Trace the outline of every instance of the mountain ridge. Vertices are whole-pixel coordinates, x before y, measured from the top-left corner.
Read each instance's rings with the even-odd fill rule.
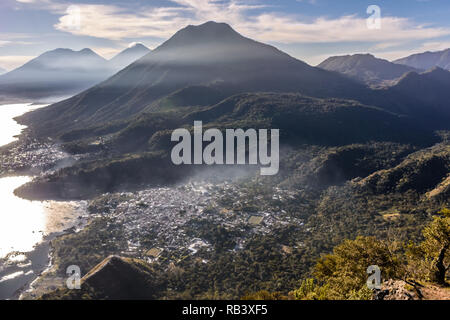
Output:
[[[120,70],[124,68],[129,64],[141,58],[148,53],[152,51],[141,43],[135,43],[134,45],[127,48],[121,51],[109,60],[109,62],[115,69]]]
[[[31,125],[41,123],[38,127],[48,134],[51,127],[56,131],[71,129],[129,117],[151,109],[152,104],[175,91],[194,85],[209,86],[215,83],[222,83],[229,87],[238,88],[238,92],[246,91],[253,92],[273,91],[277,92],[295,92],[318,97],[353,97],[367,93],[369,89],[353,80],[332,72],[310,66],[273,47],[244,37],[225,24],[209,22],[199,26],[189,26],[179,31],[172,37],[154,50],[105,81],[69,99],[24,116],[22,120]],[[226,41],[217,40],[216,33],[225,34]],[[196,38],[199,33],[206,36],[193,43],[191,38]]]
[[[420,71],[411,67],[392,63],[387,60],[377,58],[371,54],[353,54],[355,55],[334,56],[328,58],[318,65],[318,67],[331,71],[339,72],[369,85],[387,85],[391,81],[397,79],[406,73],[412,71]]]
[[[144,53],[142,47],[137,47],[138,50],[131,48],[131,52],[126,49],[119,53],[112,62],[105,59],[89,48],[85,48],[77,51],[67,48],[59,48],[47,51],[37,57],[32,59],[21,66],[4,74],[0,75],[0,99],[5,101],[12,100],[25,100],[35,102],[44,102],[57,100],[77,93],[107,78],[119,70],[125,65],[141,57]]]
[[[410,72],[404,75],[393,85],[385,90],[385,94],[388,98],[392,108],[401,113],[405,110],[406,105],[409,111],[413,110],[417,116],[422,118],[422,120],[438,115],[447,121],[450,116],[450,111],[448,107],[448,102],[450,98],[450,92],[448,89],[450,86],[450,72],[439,67],[435,67],[424,72]],[[446,128],[445,121],[437,127]]]
[[[91,299],[156,299],[160,297],[161,293],[166,287],[165,282],[156,279],[157,272],[151,266],[142,260],[112,255],[102,261],[88,272],[81,280],[81,290],[70,290],[68,293],[71,299],[85,299],[88,297]],[[41,299],[48,299],[65,291],[65,288],[45,295]]]
[[[440,67],[447,70],[450,70],[450,48],[444,50],[431,52],[431,51],[420,53],[415,54],[402,58],[392,61],[395,63],[410,66],[418,69],[427,70],[434,67]]]

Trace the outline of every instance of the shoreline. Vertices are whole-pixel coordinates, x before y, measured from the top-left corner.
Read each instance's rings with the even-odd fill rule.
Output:
[[[51,266],[50,249],[51,251],[51,240],[57,237],[58,233],[54,233],[45,237],[42,241],[36,244],[31,251],[23,252],[14,252],[10,253],[0,261],[3,266],[3,272],[0,272],[0,276],[3,275],[4,283],[4,287],[1,293],[1,299],[14,300],[18,300],[20,296],[30,285],[33,282],[40,277],[45,270]],[[10,260],[11,256],[14,257],[21,256],[25,258],[19,262],[15,263]],[[7,277],[16,274],[16,276],[10,279]]]
[[[44,238],[33,246],[32,250],[24,252],[18,251],[9,252],[5,257],[0,258],[0,293],[0,299],[17,300],[23,296],[36,297],[33,293],[33,284],[54,267],[53,248],[52,241],[60,237],[73,233],[82,231],[89,223],[90,219],[86,209],[84,209],[86,214],[77,216],[71,223],[73,225],[61,231],[53,232],[44,236]]]
[[[24,252],[20,251],[14,251],[9,253],[4,257],[0,259],[0,299],[7,299],[18,300],[23,294],[33,295],[33,291],[32,284],[40,279],[46,272],[54,267],[53,262],[53,252],[52,241],[62,236],[83,230],[90,220],[86,208],[83,215],[76,214],[77,216],[71,222],[71,226],[61,231],[53,232],[44,236],[44,238],[33,246],[32,250]]]
[[[32,295],[33,285],[38,280],[49,270],[53,267],[52,247],[51,241],[85,226],[89,220],[85,201],[65,201],[51,201],[50,207],[46,207],[49,217],[53,217],[47,222],[51,232],[45,235],[43,231],[42,239],[37,242],[30,251],[11,251],[0,259],[0,299],[9,299],[16,300],[27,294]],[[75,160],[73,156],[62,151],[59,145],[53,141],[44,141],[33,138],[28,127],[20,129],[12,141],[0,146],[0,179],[23,176],[27,176],[33,179],[43,174],[50,172],[68,160]],[[19,197],[13,189],[12,193],[17,197],[23,200],[31,201],[31,199]],[[67,210],[53,207],[68,204]],[[15,119],[31,110],[27,110],[19,116],[15,115],[12,119],[19,124]],[[36,107],[36,103],[23,103],[23,105]],[[61,226],[65,229],[57,230]],[[44,205],[44,201],[39,201]]]
[[[47,251],[47,258],[48,262],[46,266],[41,269],[34,279],[23,286],[16,291],[13,297],[14,300],[33,300],[40,297],[35,292],[39,290],[36,288],[36,284],[48,273],[55,267],[53,254],[54,252],[54,248],[52,244],[52,240],[70,233],[69,230],[73,228],[68,229],[61,232],[54,233],[48,236],[48,239],[46,239],[39,244],[39,246],[44,246]]]

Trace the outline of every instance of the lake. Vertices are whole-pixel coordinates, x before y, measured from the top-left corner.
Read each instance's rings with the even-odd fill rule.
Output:
[[[9,105],[0,105],[0,146],[2,146],[12,142],[16,140],[15,136],[21,133],[21,131],[26,127],[17,123],[14,118],[23,114],[29,111],[45,106],[45,105],[19,104],[11,104]]]
[[[85,215],[86,211],[84,202],[31,201],[14,196],[14,190],[20,186],[32,180],[30,176],[9,176],[0,178],[0,299],[5,299],[16,297],[18,291],[36,278],[49,264],[49,242],[51,236],[76,225],[79,216]],[[26,104],[0,105],[0,147],[13,142],[25,127],[18,124],[13,118],[41,106]]]

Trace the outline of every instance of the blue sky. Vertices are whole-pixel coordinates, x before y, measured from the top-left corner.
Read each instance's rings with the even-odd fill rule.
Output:
[[[260,0],[118,0],[114,1],[92,0],[0,0],[0,66],[9,70],[46,51],[60,47],[71,48],[76,50],[89,47],[104,57],[109,58],[133,42],[141,42],[153,49],[179,29],[189,24],[198,24],[211,20],[226,22],[244,35],[260,41],[272,44],[300,59],[314,65],[332,55],[368,52],[390,60],[418,52],[441,50],[450,47],[450,0],[280,0],[276,1]],[[368,29],[366,8],[370,5],[377,5],[381,10],[381,29]]]

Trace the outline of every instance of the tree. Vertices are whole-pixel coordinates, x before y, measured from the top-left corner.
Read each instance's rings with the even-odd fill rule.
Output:
[[[329,295],[330,293],[329,286],[327,285],[319,286],[314,278],[310,278],[303,281],[298,289],[291,292],[288,294],[296,300],[329,300],[333,297]]]
[[[376,265],[382,270],[382,276],[389,278],[398,278],[402,274],[402,270],[398,252],[399,248],[395,242],[384,241],[378,240],[373,237],[366,237],[360,236],[353,240],[346,240],[333,249],[333,253],[322,257],[318,261],[314,269],[314,273],[315,279],[322,285],[318,285],[311,279],[304,281],[299,289],[290,293],[298,299],[371,299],[372,293],[366,284],[368,276],[366,272],[367,268],[372,265]]]
[[[242,300],[285,300],[289,299],[285,296],[284,296],[279,292],[269,292],[265,290],[262,290],[251,294],[247,294],[240,299]]]
[[[429,226],[425,227],[423,231],[424,241],[420,244],[425,255],[425,260],[431,262],[430,275],[430,279],[442,285],[447,285],[446,280],[446,274],[450,267],[450,209],[445,209],[440,212],[441,216],[435,217],[433,219]]]

